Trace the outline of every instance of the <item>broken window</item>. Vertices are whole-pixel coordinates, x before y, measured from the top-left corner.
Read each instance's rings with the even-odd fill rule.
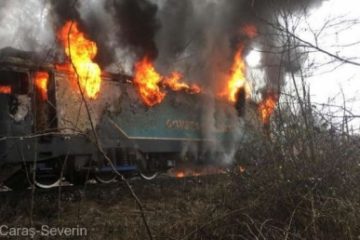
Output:
[[[17,122],[24,120],[28,114],[30,109],[30,99],[28,95],[29,87],[29,81],[27,73],[23,72],[18,72],[6,70],[0,70],[0,94],[10,95],[9,100],[9,113],[12,118]]]
[[[29,85],[28,76],[26,73],[22,72],[6,71],[1,71],[0,69],[0,94],[27,94],[29,89]]]

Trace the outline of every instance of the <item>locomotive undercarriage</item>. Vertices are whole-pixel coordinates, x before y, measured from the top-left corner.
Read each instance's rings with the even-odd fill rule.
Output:
[[[104,149],[104,154],[97,150],[95,146],[81,137],[54,137],[52,143],[44,143],[35,142],[39,139],[29,140],[17,140],[18,142],[25,141],[29,147],[32,142],[34,151],[12,153],[20,148],[14,148],[8,151],[9,156],[22,156],[23,160],[14,159],[3,164],[0,169],[0,185],[4,185],[10,189],[17,190],[25,189],[34,184],[37,188],[49,188],[58,186],[63,182],[67,182],[74,185],[81,185],[90,180],[94,180],[99,183],[106,184],[114,182],[120,178],[129,178],[135,176],[139,176],[146,180],[151,180],[174,165],[174,158],[176,154],[170,154],[142,153],[133,149],[116,147]]]

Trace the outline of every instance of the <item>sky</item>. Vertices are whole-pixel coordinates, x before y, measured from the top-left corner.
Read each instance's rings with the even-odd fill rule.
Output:
[[[302,39],[314,45],[318,45],[322,49],[345,59],[349,59],[360,64],[360,0],[329,0],[323,2],[319,7],[311,10],[306,17],[302,16],[295,33]],[[360,115],[360,66],[356,66],[351,64],[346,64],[318,51],[315,51],[308,54],[307,59],[303,66],[307,76],[306,80],[309,86],[313,103],[336,105],[342,106],[345,98],[347,108],[355,115]],[[246,56],[246,61],[251,71],[256,72],[256,69],[261,69],[261,50],[255,49]],[[334,115],[340,115],[342,114],[337,107],[327,107],[322,110],[321,106],[317,108],[327,113]],[[294,89],[290,76],[285,77],[285,92],[293,91]],[[360,118],[352,120],[351,125],[354,129],[360,131]],[[258,74],[251,80],[257,82],[257,78],[262,78],[262,74]],[[335,118],[333,122],[339,122],[341,118]],[[314,34],[320,33],[315,39]]]
[[[315,44],[314,38],[309,29],[313,29],[316,32],[323,27],[325,22],[330,21],[329,27],[324,30],[319,36],[318,45],[323,49],[347,59],[360,63],[360,23],[354,23],[353,20],[360,22],[360,0],[332,0],[324,2],[320,8],[312,10],[308,19],[308,23],[304,23],[304,29],[300,29],[300,37]],[[312,101],[319,103],[326,103],[330,101],[331,104],[339,105],[343,105],[343,96],[340,91],[343,91],[347,106],[354,114],[360,115],[360,66],[348,64],[342,64],[338,61],[331,63],[312,70],[311,75],[308,79],[311,89]],[[309,54],[309,59],[308,63],[315,62],[319,64],[328,62],[334,59],[320,53]],[[352,126],[359,129],[360,123],[360,118],[353,121]]]

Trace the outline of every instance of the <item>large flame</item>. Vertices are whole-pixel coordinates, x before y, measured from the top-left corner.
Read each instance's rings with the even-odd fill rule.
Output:
[[[69,58],[72,63],[65,66],[70,72],[72,76],[70,76],[73,81],[79,81],[79,84],[89,98],[94,99],[100,91],[101,81],[101,70],[98,64],[96,64],[93,60],[97,53],[97,48],[96,43],[90,40],[80,31],[76,22],[72,21],[67,21],[63,27],[59,30],[57,35],[63,46],[66,54]]]
[[[134,83],[138,90],[141,98],[146,105],[151,106],[160,103],[164,99],[166,94],[162,92],[159,85],[161,81],[161,77],[159,73],[157,73],[154,67],[152,62],[146,57],[141,60],[141,61],[137,62],[135,66],[135,70]]]
[[[38,90],[39,90],[40,94],[42,100],[48,100],[47,87],[49,76],[48,72],[36,72],[35,75],[35,85]]]
[[[190,85],[184,82],[179,81],[183,78],[183,75],[181,73],[177,72],[173,72],[169,77],[165,77],[163,80],[163,85],[169,88],[174,91],[179,91],[183,90],[191,94],[198,93],[200,93],[201,89],[197,84],[192,84]]]
[[[5,86],[0,86],[0,94],[11,94],[12,90],[11,86],[3,85]]]
[[[249,84],[246,79],[246,66],[243,57],[243,47],[240,47],[236,54],[235,53],[233,64],[231,68],[231,73],[227,81],[226,87],[225,88],[220,94],[221,97],[226,97],[228,101],[232,102],[236,102],[239,89],[241,88],[245,89],[246,95],[248,98],[250,95],[251,89]]]
[[[275,95],[268,95],[259,105],[259,112],[261,119],[264,124],[269,124],[270,118],[272,114],[275,109],[278,99]]]
[[[162,102],[166,95],[166,92],[160,87],[166,87],[174,91],[180,91],[182,90],[192,94],[195,93],[199,93],[201,89],[198,85],[194,84],[190,85],[186,83],[181,81],[183,77],[181,73],[177,72],[173,72],[167,77],[162,76],[156,70],[152,61],[149,58],[145,57],[135,64],[135,68],[134,83],[137,88],[141,98],[144,103],[148,106],[153,106]]]

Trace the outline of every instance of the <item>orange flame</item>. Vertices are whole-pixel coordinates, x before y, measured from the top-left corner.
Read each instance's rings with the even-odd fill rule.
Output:
[[[159,73],[157,73],[151,61],[146,57],[140,61],[136,63],[135,68],[134,84],[135,84],[144,103],[149,106],[153,106],[159,103],[164,99],[166,94],[160,90],[159,85],[161,81],[161,77]]]
[[[177,171],[175,175],[176,177],[177,178],[181,178],[185,177],[185,172],[183,171],[178,171],[178,173]]]
[[[76,82],[78,81],[80,86],[85,92],[88,97],[92,99],[96,98],[96,97],[100,90],[101,84],[101,70],[98,64],[93,61],[97,53],[97,48],[96,43],[90,40],[80,31],[76,22],[72,21],[68,21],[58,32],[58,38],[61,42],[65,50],[66,55],[67,55],[72,63],[64,66],[72,73],[71,80]]]
[[[169,173],[171,176],[177,177],[175,178],[194,177],[203,176],[207,175],[220,174],[224,174],[225,172],[226,171],[222,168],[218,166],[214,166],[208,165],[210,166],[184,166],[179,168],[173,169],[170,170]]]
[[[12,90],[11,86],[9,86],[5,85],[7,86],[0,86],[0,94],[11,94]]]
[[[184,82],[181,82],[180,79],[183,78],[182,74],[178,72],[173,72],[170,76],[163,79],[163,85],[168,87],[172,90],[175,91],[179,91],[183,90],[191,94],[200,93],[201,89],[200,86],[199,86],[195,84],[190,85]]]
[[[183,90],[187,92],[192,94],[200,92],[200,88],[197,84],[189,85],[184,82],[180,81],[182,74],[178,72],[171,73],[169,77],[165,77],[160,75],[156,70],[153,64],[149,58],[145,57],[135,64],[135,68],[134,83],[137,88],[141,98],[144,103],[148,106],[153,106],[162,102],[166,95],[166,93],[160,87],[167,87],[174,91],[179,91]]]
[[[227,82],[226,88],[220,94],[221,97],[226,97],[228,101],[232,102],[236,102],[237,94],[240,88],[244,88],[248,98],[249,96],[250,98],[250,93],[251,89],[249,84],[247,81],[245,76],[246,66],[242,56],[243,52],[243,47],[240,47],[238,51],[236,52],[231,70],[231,74]]]
[[[277,102],[278,98],[274,95],[270,95],[264,99],[259,105],[259,112],[261,119],[264,124],[268,124],[270,120],[270,118],[272,114],[275,109]]]
[[[45,101],[46,100],[48,99],[47,91],[47,87],[49,76],[48,72],[36,72],[35,75],[35,85],[36,87],[39,91],[41,95],[41,99]]]

